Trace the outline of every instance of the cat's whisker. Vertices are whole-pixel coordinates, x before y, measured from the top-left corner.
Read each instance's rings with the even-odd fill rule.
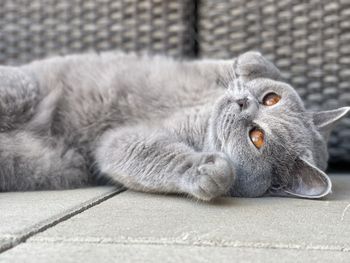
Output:
[[[219,76],[218,79],[218,84],[223,86],[224,88],[228,89],[229,87],[229,81],[222,76]]]

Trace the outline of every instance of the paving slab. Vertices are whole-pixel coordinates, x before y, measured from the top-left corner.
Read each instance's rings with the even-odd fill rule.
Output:
[[[287,198],[221,198],[209,204],[175,196],[153,195],[127,191],[106,200],[30,238],[24,243],[9,250],[0,255],[0,262],[105,262],[109,261],[126,262],[138,261],[147,262],[226,262],[230,261],[251,262],[350,262],[350,176],[333,176],[334,192],[330,197],[324,200],[311,200]]]
[[[0,256],[0,262],[23,263],[53,263],[68,262],[101,263],[120,262],[124,263],[133,262],[156,262],[163,263],[167,262],[180,263],[206,262],[210,263],[217,262],[223,263],[242,262],[260,262],[277,263],[286,262],[301,263],[340,262],[349,263],[349,254],[343,252],[335,251],[300,250],[288,249],[273,249],[221,247],[189,246],[182,246],[172,245],[168,246],[156,245],[95,244],[87,243],[53,243],[49,244],[41,243],[26,243],[6,252]]]
[[[42,230],[77,212],[105,199],[106,197],[114,195],[119,189],[112,187],[95,187],[91,188],[60,191],[15,192],[0,193],[0,251],[4,250],[20,242],[33,234]]]
[[[350,186],[350,177],[338,177],[333,178],[335,187],[334,193],[329,200],[313,200],[271,197],[267,198],[222,198],[212,203],[196,202],[192,200],[175,196],[152,195],[128,191],[120,194],[44,232],[34,236],[31,240],[46,242],[100,242],[144,244],[177,244],[223,246],[291,248],[303,248],[326,249],[344,251],[350,251],[350,209],[346,210],[350,203],[350,195],[346,195],[343,191],[349,192]]]

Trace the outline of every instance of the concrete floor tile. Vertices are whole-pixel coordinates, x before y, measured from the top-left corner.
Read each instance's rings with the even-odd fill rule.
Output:
[[[178,263],[209,262],[207,263],[218,262],[222,263],[229,262],[258,262],[281,263],[285,262],[302,263],[306,262],[310,263],[335,262],[339,263],[344,262],[349,262],[350,253],[334,251],[301,250],[287,249],[262,249],[223,247],[183,246],[140,245],[106,244],[80,243],[26,243],[18,246],[0,255],[0,262],[23,263],[59,263],[57,262],[74,263],[79,262],[90,263],[121,262],[125,263],[132,262],[171,262]]]
[[[112,187],[95,187],[93,188],[59,191],[18,192],[14,192],[0,193],[0,251],[3,250],[27,236],[38,231],[45,226],[51,224],[72,212],[73,212],[98,200],[114,193],[116,189]]]
[[[75,216],[70,219],[31,238],[28,242],[88,242],[126,244],[181,245],[194,245],[260,248],[305,249],[344,251],[350,251],[350,210],[346,210],[350,203],[350,196],[346,194],[350,188],[350,177],[337,176],[333,178],[334,184],[334,194],[327,200],[312,200],[274,197],[249,199],[239,198],[222,198],[212,203],[197,202],[189,199],[172,196],[152,195],[127,191]]]

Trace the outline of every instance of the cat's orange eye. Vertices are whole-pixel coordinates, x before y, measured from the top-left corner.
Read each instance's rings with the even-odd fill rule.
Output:
[[[280,101],[281,97],[275,93],[271,92],[273,93],[268,93],[263,99],[263,101],[262,101],[265,106],[271,106],[276,104]]]
[[[255,128],[250,131],[249,135],[252,142],[255,146],[256,148],[260,149],[264,144],[264,135],[263,131],[257,128]]]

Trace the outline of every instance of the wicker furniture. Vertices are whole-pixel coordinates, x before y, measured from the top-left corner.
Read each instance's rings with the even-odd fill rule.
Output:
[[[64,54],[81,52],[93,49],[99,51],[120,48],[129,51],[147,50],[164,53],[174,56],[192,55],[193,49],[193,14],[194,2],[190,0],[175,1],[171,0],[0,0],[0,64],[16,64],[30,61],[34,59],[54,54]]]
[[[249,50],[258,50],[274,62],[282,72],[285,79],[294,86],[302,97],[309,109],[331,109],[342,106],[350,106],[350,1],[344,0],[331,1],[323,0],[312,0],[308,1],[298,0],[228,0],[224,1],[202,0],[199,9],[199,36],[200,54],[204,57],[214,57],[229,58]],[[333,161],[350,161],[350,118],[346,117],[332,135],[330,142],[330,151]]]
[[[95,50],[99,51],[115,49],[132,50],[147,50],[164,53],[174,56],[195,56],[221,58],[230,58],[248,50],[259,50],[276,64],[281,69],[285,79],[295,87],[306,103],[309,109],[329,109],[350,104],[350,1],[346,0],[329,1],[325,0],[183,0],[0,0],[0,64],[19,64],[49,55],[74,53]],[[332,135],[330,143],[331,162],[350,162],[350,120],[348,116]]]

